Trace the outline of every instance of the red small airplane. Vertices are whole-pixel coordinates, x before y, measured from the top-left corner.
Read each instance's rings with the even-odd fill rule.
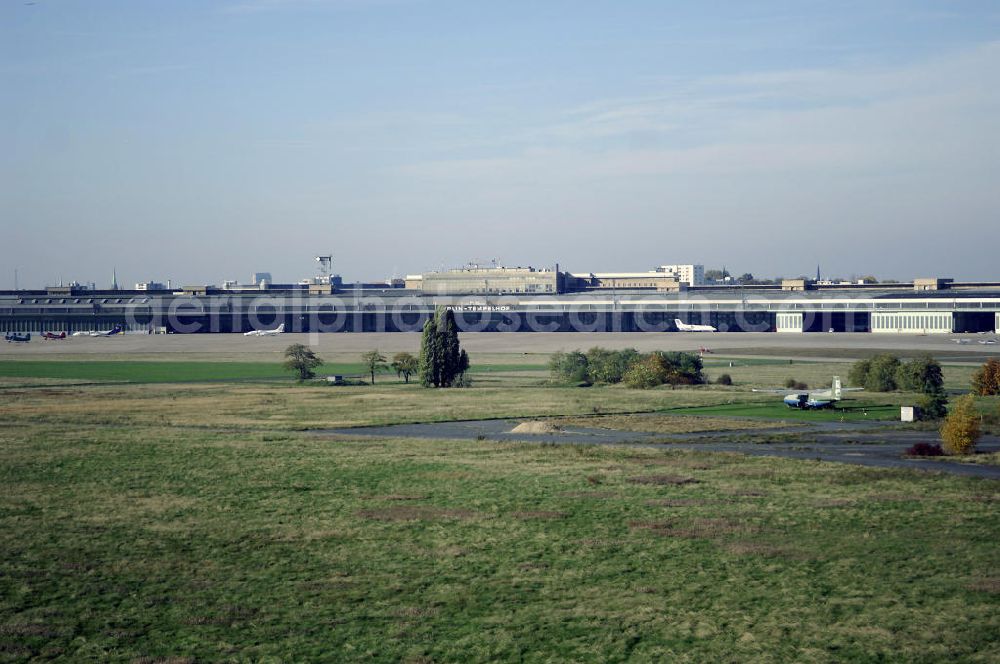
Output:
[[[42,338],[46,340],[59,340],[66,339],[67,335],[65,331],[58,334],[51,332],[46,332],[42,334]]]
[[[713,351],[709,349],[701,346],[699,350],[701,355],[714,353],[713,352]]]

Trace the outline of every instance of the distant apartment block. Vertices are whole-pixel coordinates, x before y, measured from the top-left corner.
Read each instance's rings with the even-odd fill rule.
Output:
[[[662,265],[657,268],[656,272],[665,274],[676,277],[679,282],[691,286],[699,286],[705,284],[704,266],[699,264],[690,264],[686,265]]]

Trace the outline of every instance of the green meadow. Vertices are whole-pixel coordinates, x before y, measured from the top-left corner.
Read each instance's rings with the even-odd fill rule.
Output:
[[[0,377],[21,378],[42,378],[100,382],[165,383],[272,380],[292,380],[292,375],[277,362],[149,361],[118,360],[0,360]],[[343,375],[366,376],[366,368],[360,363],[330,363],[317,368],[317,375]],[[471,369],[472,374],[539,370],[538,366],[529,364],[500,363],[476,366]],[[393,372],[383,372],[377,376],[385,380],[397,378]]]
[[[482,418],[578,417],[614,423],[617,414],[654,413],[656,427],[697,430],[700,416],[709,428],[731,416],[825,418],[837,413],[788,411],[772,394],[751,393],[746,387],[630,390],[622,386],[564,387],[547,384],[547,374],[504,362],[481,366],[470,388],[433,391],[384,375],[375,386],[297,385],[267,363],[4,361],[0,394],[0,661],[199,662],[203,661],[550,662],[610,661],[983,662],[1000,660],[999,488],[996,482],[912,471],[871,469],[831,463],[682,451],[318,435],[311,429]],[[868,395],[848,407],[853,416],[886,417],[906,395]],[[765,363],[743,368],[746,384],[773,380]],[[95,381],[77,385],[17,383],[30,378]],[[816,379],[829,373],[829,366],[809,367]]]

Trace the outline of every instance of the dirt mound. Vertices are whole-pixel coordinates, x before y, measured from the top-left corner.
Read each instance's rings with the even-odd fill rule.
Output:
[[[519,424],[512,429],[510,433],[525,434],[552,434],[561,433],[561,428],[549,422],[541,421],[527,421]]]

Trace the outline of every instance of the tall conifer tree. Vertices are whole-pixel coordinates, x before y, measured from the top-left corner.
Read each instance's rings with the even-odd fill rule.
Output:
[[[432,318],[428,320],[424,327],[420,357],[420,369],[421,383],[427,387],[451,387],[456,379],[468,369],[469,363],[468,356],[460,346],[457,323],[452,311],[439,309]]]

